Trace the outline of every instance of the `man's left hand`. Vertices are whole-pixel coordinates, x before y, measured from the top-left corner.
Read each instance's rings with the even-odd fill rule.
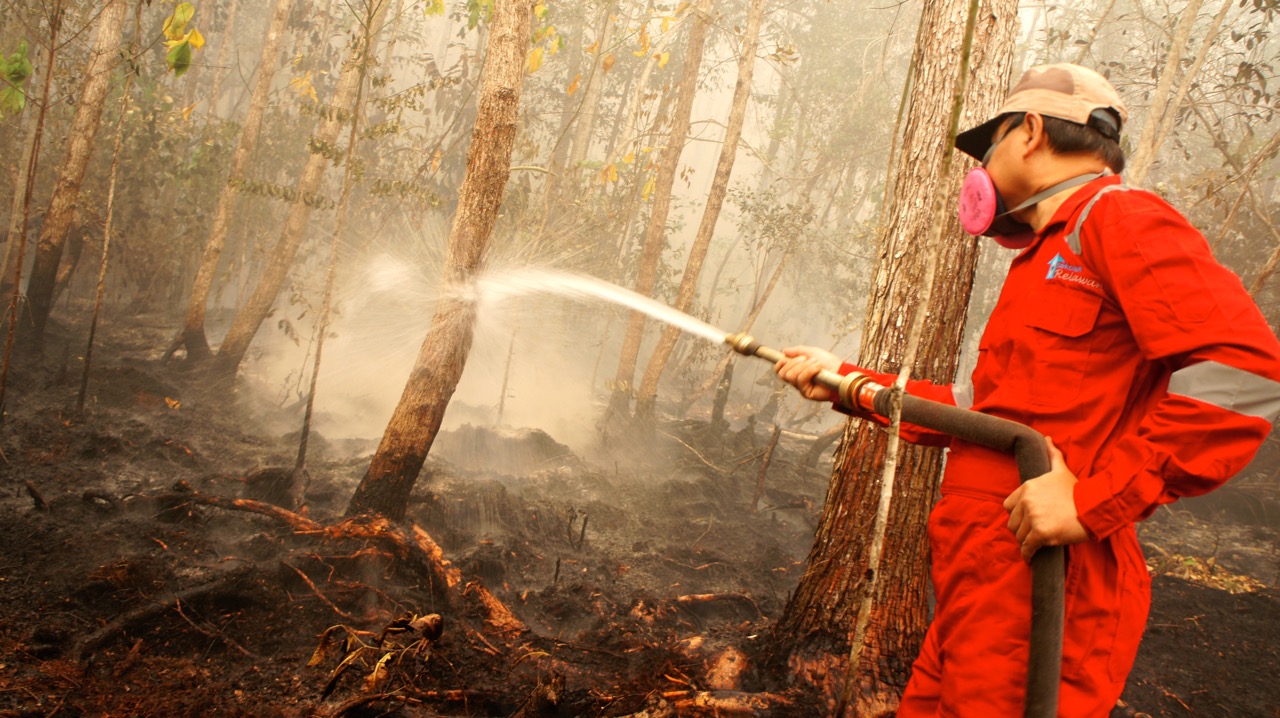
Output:
[[[1028,562],[1041,546],[1070,545],[1088,540],[1088,533],[1079,521],[1074,501],[1074,487],[1078,479],[1066,466],[1063,455],[1050,439],[1046,439],[1052,467],[1049,472],[1026,482],[1008,496],[1003,505],[1010,513],[1009,527],[1019,542],[1023,559]]]

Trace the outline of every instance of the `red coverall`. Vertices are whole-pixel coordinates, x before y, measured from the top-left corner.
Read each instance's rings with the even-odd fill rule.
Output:
[[[1150,604],[1150,580],[1133,525],[1164,503],[1213,490],[1245,466],[1267,435],[1280,408],[1280,343],[1236,276],[1214,260],[1203,237],[1176,210],[1152,193],[1125,187],[1111,175],[1082,186],[1060,208],[1032,244],[1015,258],[981,340],[971,386],[908,382],[908,393],[1027,424],[1054,440],[1079,480],[1074,493],[1079,518],[1093,540],[1068,547],[1065,634],[1059,716],[1107,716],[1121,693],[1136,654]],[[937,609],[897,715],[901,718],[936,716],[1010,717],[1023,715],[1031,600],[1029,566],[1023,562],[1002,501],[1020,485],[1013,458],[921,428],[903,424],[903,438],[916,443],[950,447],[940,496],[928,523]],[[869,371],[887,387],[896,377]]]

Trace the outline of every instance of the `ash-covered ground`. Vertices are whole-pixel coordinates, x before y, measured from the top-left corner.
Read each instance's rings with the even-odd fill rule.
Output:
[[[764,692],[786,699],[759,715],[819,715],[816,704],[755,661],[803,567],[831,468],[829,457],[806,467],[807,439],[784,433],[757,488],[770,431],[737,420],[727,432],[697,420],[662,422],[640,456],[618,445],[577,452],[542,429],[461,425],[441,435],[413,494],[408,518],[431,537],[462,578],[452,592],[390,544],[355,531],[307,531],[262,513],[192,501],[194,495],[286,503],[295,492],[279,483],[296,454],[297,434],[278,430],[299,417],[297,407],[265,406],[241,392],[203,392],[194,373],[157,359],[169,328],[137,321],[103,331],[84,417],[73,412],[80,368],[74,349],[15,367],[0,439],[5,487],[0,502],[0,716],[219,716],[406,715],[535,716],[714,715],[687,698],[719,690],[728,697]],[[1145,641],[1118,715],[1278,716],[1280,562],[1274,485],[1253,475],[1239,489],[1158,513],[1141,531],[1155,573],[1155,603]],[[375,445],[370,440],[313,435],[303,518],[335,527]],[[477,586],[488,590],[529,632],[500,642]],[[413,622],[437,613],[437,625]]]

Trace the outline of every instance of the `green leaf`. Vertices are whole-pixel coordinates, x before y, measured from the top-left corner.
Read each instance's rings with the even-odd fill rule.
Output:
[[[182,76],[190,67],[192,63],[192,47],[189,41],[183,41],[172,48],[167,54],[166,59],[168,66],[174,73],[176,78]]]
[[[0,118],[6,113],[17,114],[24,110],[26,97],[25,93],[21,90],[14,87],[6,86],[0,89]]]
[[[172,39],[177,39],[183,36],[186,32],[186,26],[194,16],[195,10],[194,6],[188,2],[183,2],[176,7],[171,17],[166,22],[164,28],[165,34]]]

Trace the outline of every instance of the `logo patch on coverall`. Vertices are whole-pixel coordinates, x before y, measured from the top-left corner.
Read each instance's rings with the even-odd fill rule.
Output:
[[[1048,263],[1048,272],[1046,276],[1046,281],[1061,281],[1075,283],[1094,288],[1101,288],[1100,282],[1085,275],[1082,266],[1069,264],[1058,252]]]

